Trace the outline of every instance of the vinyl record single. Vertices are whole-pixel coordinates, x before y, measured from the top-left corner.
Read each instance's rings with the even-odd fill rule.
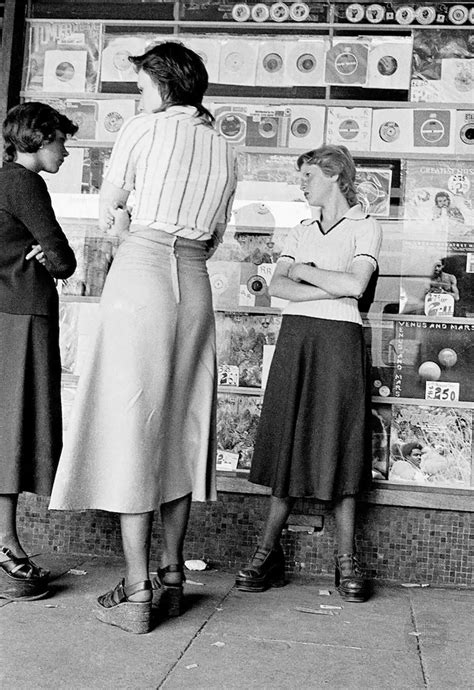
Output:
[[[222,294],[227,288],[229,283],[228,279],[224,273],[217,273],[210,276],[210,280],[211,286],[212,291],[218,294]]]
[[[325,71],[325,79],[328,84],[351,84],[365,86],[367,79],[367,65],[369,46],[369,42],[365,40],[357,41],[333,39],[333,45],[326,54]]]
[[[408,90],[410,85],[413,39],[409,37],[374,37],[371,42],[368,58],[368,71],[367,88],[395,89]]]
[[[414,129],[414,146],[417,151],[421,149],[429,151],[433,149],[446,152],[454,152],[454,142],[452,134],[454,115],[450,110],[441,110],[437,111],[429,110],[414,110],[413,115],[414,119],[413,123]]]
[[[415,14],[416,19],[419,24],[423,25],[427,25],[431,24],[435,21],[436,17],[436,10],[434,6],[421,6],[416,9]]]
[[[209,83],[218,83],[220,53],[221,41],[204,37],[189,36],[182,36],[183,43],[201,57],[206,68],[208,75]]]
[[[313,40],[298,40],[288,42],[285,63],[286,80],[288,84],[293,85],[318,86],[324,85],[324,66],[326,49],[329,43],[324,39],[315,39]]]
[[[346,18],[349,22],[353,23],[357,23],[363,21],[365,14],[364,6],[359,3],[352,3],[346,8],[345,12]]]
[[[397,9],[395,13],[395,19],[398,24],[405,25],[409,25],[414,21],[415,17],[415,11],[412,7],[408,6],[402,6]]]
[[[463,5],[455,5],[449,8],[448,17],[451,22],[456,25],[461,25],[467,22],[469,14],[468,8]]]
[[[469,153],[474,154],[474,110],[469,111],[456,111],[455,142],[455,153]]]
[[[43,89],[47,91],[68,92],[66,93],[85,91],[86,77],[87,51],[78,50],[46,50],[45,55],[43,82]]]
[[[240,22],[244,22],[249,20],[251,15],[251,11],[249,6],[245,3],[236,3],[232,8],[232,17],[235,21]]]
[[[324,138],[325,108],[321,106],[296,106],[291,107],[291,112],[288,144],[289,148],[302,149],[307,149],[321,146],[323,142]]]
[[[102,141],[114,141],[118,133],[126,120],[135,115],[136,105],[135,100],[121,99],[108,99],[99,101],[98,102],[97,140]]]
[[[288,20],[290,16],[290,11],[289,6],[282,2],[278,2],[270,5],[270,18],[272,21],[280,23]]]
[[[258,23],[262,23],[268,20],[270,16],[270,12],[269,8],[266,4],[262,3],[258,3],[253,5],[251,9],[251,14],[252,20]]]
[[[310,9],[307,3],[301,2],[294,2],[290,7],[290,18],[294,21],[299,22],[303,22],[309,17],[310,13]]]
[[[281,71],[283,68],[283,60],[282,56],[277,53],[271,53],[264,56],[262,62],[263,69],[271,74],[274,74]]]
[[[217,130],[224,138],[233,143],[239,144],[244,143],[246,135],[246,116],[240,113],[229,111],[216,116],[216,126]]]
[[[397,109],[374,109],[372,112],[372,127],[371,144],[370,148],[372,151],[395,152],[411,152],[414,150],[413,127],[413,111],[406,109]]]
[[[382,22],[385,17],[385,9],[382,5],[378,4],[371,4],[366,8],[365,13],[368,22],[374,24],[378,24]]]
[[[230,39],[222,41],[221,45],[219,61],[219,83],[228,84],[255,86],[257,63],[259,52],[259,44],[257,40]]]
[[[399,139],[401,130],[399,125],[396,121],[390,120],[381,124],[379,128],[379,133],[380,139],[384,142],[389,143],[393,143]]]
[[[112,38],[103,50],[101,58],[101,71],[100,76],[101,82],[136,82],[137,76],[134,67],[128,58],[134,55],[141,55],[146,51],[147,42],[144,37],[130,36],[120,36],[122,37]]]
[[[287,41],[265,40],[260,42],[258,55],[258,59],[256,73],[256,85],[261,86],[273,86],[277,87],[292,86],[287,78],[285,67],[286,59]]]
[[[337,107],[330,107],[328,111],[327,128],[326,136],[328,144],[343,145],[353,151],[367,151],[370,147],[370,143],[372,112],[370,108],[358,107],[353,108]]]
[[[250,277],[247,281],[247,288],[252,295],[259,295],[266,292],[268,287],[266,281],[264,277],[257,274]]]

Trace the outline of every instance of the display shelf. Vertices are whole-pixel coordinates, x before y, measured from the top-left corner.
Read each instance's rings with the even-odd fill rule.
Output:
[[[218,393],[231,394],[252,396],[263,396],[264,392],[262,388],[250,387],[226,386],[218,386]]]
[[[426,405],[432,407],[459,408],[462,409],[474,409],[474,402],[460,401],[449,402],[437,400],[419,399],[398,397],[386,396],[387,397],[379,396],[372,396],[371,401],[376,404],[391,405],[395,404],[400,405],[417,405],[415,406]]]

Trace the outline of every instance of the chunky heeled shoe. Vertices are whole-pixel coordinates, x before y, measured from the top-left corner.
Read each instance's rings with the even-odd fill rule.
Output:
[[[16,557],[8,547],[0,547],[0,598],[3,598],[15,601],[25,601],[34,600],[45,597],[48,593],[49,571],[43,569],[34,563],[28,556],[22,557]]]
[[[177,564],[171,564],[163,568],[159,568],[156,577],[152,580],[153,596],[153,606],[159,609],[160,612],[169,617],[177,617],[182,615],[184,606],[183,586],[186,579],[184,574],[183,565]]]
[[[129,597],[141,591],[151,591],[151,582],[147,580],[137,583],[125,587],[125,582],[123,579],[117,586],[97,599],[97,605],[96,616],[101,622],[118,627],[128,632],[139,634],[149,633],[151,629],[151,614],[152,604],[151,600],[144,602],[130,601]]]
[[[248,566],[239,571],[236,577],[235,587],[241,591],[256,592],[260,592],[264,591],[270,587],[280,587],[285,585],[285,560],[283,550],[279,543],[278,546],[270,550],[265,550],[258,546]]]
[[[357,603],[365,602],[369,598],[371,593],[370,582],[365,578],[364,573],[357,558],[354,554],[342,554],[336,556],[335,585],[341,596],[345,601]]]

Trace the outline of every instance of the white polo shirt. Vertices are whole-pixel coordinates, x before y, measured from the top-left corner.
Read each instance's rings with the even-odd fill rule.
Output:
[[[160,230],[189,239],[208,240],[214,235],[217,224],[227,224],[237,180],[235,156],[232,147],[204,120],[196,116],[196,109],[192,106],[173,106],[163,111],[150,114],[143,113],[129,119],[121,129],[113,149],[108,170],[105,179],[119,188],[130,191],[135,190],[135,205],[133,210],[131,232],[134,224]]]
[[[290,232],[278,261],[303,263],[314,262],[318,268],[334,271],[349,272],[354,261],[364,260],[370,262],[376,270],[382,237],[381,229],[375,218],[367,215],[362,211],[361,206],[357,204],[349,209],[345,215],[325,233],[320,223],[321,209],[312,208],[313,218],[303,221]],[[299,302],[290,302],[283,310],[283,314],[301,315],[324,319],[362,323],[356,298],[348,297],[341,297],[336,299],[318,300]]]

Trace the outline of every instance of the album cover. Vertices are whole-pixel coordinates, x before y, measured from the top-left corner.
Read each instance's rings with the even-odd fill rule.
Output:
[[[457,88],[453,82],[453,78],[459,80],[459,85],[468,86],[472,73],[472,65],[462,65],[458,76],[459,65],[450,65],[444,68],[444,79],[442,79],[442,62],[450,60],[472,62],[474,55],[474,46],[467,31],[460,29],[450,28],[452,29],[413,30],[414,43],[413,48],[412,75],[410,95],[410,100],[420,102],[449,102],[453,100],[457,103],[457,98],[447,97],[450,91],[456,91],[459,95],[463,91]],[[461,96],[461,102],[469,103],[469,99],[463,101]]]
[[[267,201],[304,201],[304,197],[300,188],[300,176],[295,166],[295,156],[289,154],[257,153],[245,151],[239,151],[237,155],[239,182],[237,186],[236,199]]]
[[[198,54],[202,59],[208,73],[209,83],[215,84],[219,82],[219,69],[221,40],[216,36],[208,36],[204,37],[200,36],[194,36],[180,35],[180,40],[189,48]]]
[[[372,120],[371,141],[370,150],[384,152],[412,152],[414,149],[414,128],[413,111],[407,109],[397,108],[392,109],[374,109],[372,112]]]
[[[125,121],[132,117],[136,114],[136,104],[135,100],[125,99],[114,99],[112,100],[102,100],[98,102],[97,140],[102,141],[115,141],[119,132]]]
[[[280,87],[293,86],[288,77],[286,69],[288,44],[286,41],[269,39],[260,41],[257,61],[256,76],[256,86],[275,86]]]
[[[438,322],[421,320],[417,321],[407,316],[406,320],[397,321],[395,325],[395,337],[392,345],[395,362],[393,393],[394,397],[431,399],[452,402],[459,401],[474,402],[474,343],[472,335],[473,326],[466,323]]]
[[[474,158],[474,110],[461,110],[456,112],[456,119],[454,139],[455,153],[470,153]]]
[[[406,233],[403,244],[400,290],[400,313],[413,314],[422,314],[433,317],[440,316],[448,316],[474,318],[474,241],[460,241],[415,239],[412,234]]]
[[[247,38],[245,39],[230,39],[222,41],[220,53],[219,70],[219,83],[252,86],[256,85],[256,73],[259,49],[259,41]]]
[[[471,165],[467,162],[453,160],[431,161],[407,160],[405,164],[404,197],[404,215],[405,219],[431,221],[431,234],[442,232],[449,233],[449,239],[474,239],[474,173]]]
[[[101,57],[100,82],[123,82],[135,83],[137,79],[137,75],[134,67],[128,58],[131,56],[136,56],[144,54],[151,45],[164,40],[170,40],[173,36],[159,35],[151,31],[146,33],[142,31],[135,33],[127,32],[119,34],[112,30],[112,27],[106,27],[103,39],[103,48]]]
[[[290,121],[288,141],[288,147],[294,149],[299,149],[305,151],[320,147],[324,142],[325,121],[326,109],[322,106],[292,105],[290,109]]]
[[[40,172],[41,176],[45,179],[50,194],[81,194],[82,172],[84,159],[85,149],[77,147],[68,147],[68,155],[65,159],[58,172],[56,173]]]
[[[247,146],[279,148],[288,146],[289,130],[291,121],[290,118],[290,109],[287,107],[282,107],[258,105],[249,105],[247,108],[247,121],[245,142]]]
[[[43,87],[45,91],[74,93],[75,92],[84,92],[86,89],[86,80],[87,50],[46,50],[44,56],[44,64]]]
[[[383,36],[371,37],[368,58],[368,67],[367,88],[382,89],[409,90],[410,85],[413,40],[411,37]]]
[[[353,151],[368,151],[370,148],[372,120],[372,109],[363,107],[345,108],[347,107],[329,107],[327,117],[326,139],[328,144],[343,145]]]
[[[470,104],[474,103],[474,61],[473,56],[470,59],[460,58],[441,59],[441,78],[438,86],[439,90],[439,101]]]
[[[471,486],[472,448],[472,410],[422,405],[411,405],[393,404],[390,435],[389,481],[422,485],[462,488]]]
[[[391,405],[373,403],[371,410],[371,427],[372,449],[372,478],[379,480],[387,480],[389,468],[390,442],[391,414]]]
[[[208,271],[211,285],[214,309],[231,309],[237,307],[239,303],[240,277],[240,264],[236,261],[225,261],[217,260],[213,257],[207,264]]]
[[[240,395],[219,393],[217,408],[217,432],[218,460],[217,469],[229,469],[250,470],[252,455],[260,416],[263,398],[259,396]]]
[[[274,264],[279,257],[287,237],[287,232],[276,230],[272,233],[265,234],[261,233],[234,232],[234,241],[238,248],[236,256],[240,262],[244,262],[252,264],[257,272],[257,268],[262,265]]]
[[[325,68],[325,82],[328,84],[345,84],[365,86],[367,82],[367,69],[369,46],[369,40],[364,38],[363,39],[343,38],[334,38],[331,47],[326,53]]]
[[[260,388],[262,383],[263,351],[264,345],[275,345],[281,322],[281,317],[275,315],[243,314],[216,313],[217,341],[217,357],[218,365],[226,365],[239,366],[239,387]]]
[[[426,152],[431,153],[437,151],[444,153],[454,153],[455,111],[445,110],[413,110],[413,125],[414,129],[413,136],[414,151],[418,153]]]
[[[372,167],[358,166],[356,174],[356,185],[357,195],[364,211],[369,214],[384,217],[390,216],[390,205],[392,174],[392,169],[389,167]]]
[[[99,23],[83,21],[52,22],[45,20],[30,20],[28,24],[27,57],[23,79],[23,88],[28,91],[66,91],[93,92],[97,91],[97,78],[101,27]],[[56,55],[55,59],[61,55],[66,59],[54,62],[52,53]],[[81,57],[75,58],[72,54],[77,52]],[[71,67],[60,64],[69,63]],[[48,65],[45,61],[47,55]]]
[[[395,360],[393,344],[395,337],[395,328],[394,321],[384,320],[380,314],[373,316],[369,316],[369,320],[364,323],[363,333],[366,346],[370,361],[371,389],[371,395],[383,398],[392,397],[394,394],[393,383]],[[399,287],[399,281],[397,278],[397,283]]]
[[[327,39],[321,38],[313,39],[299,39],[288,42],[285,69],[287,83],[291,86],[301,86],[316,87],[325,85],[324,74],[325,55],[329,45]]]

